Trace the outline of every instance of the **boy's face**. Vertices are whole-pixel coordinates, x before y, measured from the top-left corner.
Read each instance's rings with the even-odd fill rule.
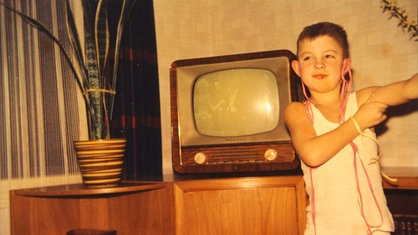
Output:
[[[325,92],[340,88],[342,71],[344,68],[344,74],[349,70],[350,60],[343,58],[343,49],[337,42],[337,41],[330,37],[325,35],[312,39],[304,39],[299,45],[298,60],[292,62],[292,66],[297,75],[301,78],[304,84],[308,87],[311,92]]]

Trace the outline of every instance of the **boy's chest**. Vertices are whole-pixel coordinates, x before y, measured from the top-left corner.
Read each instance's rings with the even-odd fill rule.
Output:
[[[340,113],[340,112],[339,108],[334,108],[319,106],[320,107],[316,107],[325,119],[326,119],[330,122],[335,123],[339,123]]]

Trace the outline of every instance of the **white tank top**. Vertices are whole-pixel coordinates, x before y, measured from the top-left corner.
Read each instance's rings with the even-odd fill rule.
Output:
[[[355,158],[353,149],[350,144],[346,146],[331,159],[319,167],[310,169],[302,161],[302,167],[307,192],[310,198],[310,204],[307,208],[307,226],[305,234],[315,234],[315,227],[317,235],[336,235],[340,234],[355,235],[367,234],[367,223],[371,231],[393,231],[393,220],[390,212],[387,206],[382,186],[382,182],[378,157],[378,148],[377,143],[370,138],[363,136],[359,136],[353,141],[358,148],[358,153]],[[326,133],[338,127],[339,124],[328,121],[314,105],[310,104],[313,116],[313,125],[317,135]],[[345,120],[354,115],[358,108],[357,101],[355,93],[350,93],[348,101],[345,116]],[[375,134],[369,129],[364,131],[375,138]],[[315,224],[313,221],[313,215],[315,219]],[[311,182],[313,182],[313,189]]]

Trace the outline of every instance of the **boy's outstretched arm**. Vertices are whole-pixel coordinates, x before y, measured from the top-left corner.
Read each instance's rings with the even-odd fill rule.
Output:
[[[359,107],[362,108],[362,106],[367,106],[368,103],[378,102],[383,104],[387,106],[394,106],[402,104],[414,99],[418,99],[418,73],[407,80],[397,82],[383,86],[375,87],[370,87],[362,89],[357,92],[357,96]],[[362,130],[371,126],[364,122],[363,118],[359,117],[357,119]]]
[[[389,106],[394,106],[399,105],[408,101],[418,98],[418,73],[409,78],[409,79],[393,83],[383,86],[370,87],[362,89],[357,91],[357,95],[359,104],[362,104],[366,102],[378,102],[383,103]]]

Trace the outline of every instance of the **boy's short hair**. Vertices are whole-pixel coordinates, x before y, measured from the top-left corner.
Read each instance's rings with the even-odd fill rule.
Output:
[[[299,54],[299,45],[303,40],[308,39],[312,40],[320,36],[324,36],[326,35],[336,40],[343,49],[343,58],[349,58],[349,45],[346,32],[341,26],[333,23],[327,22],[321,22],[319,23],[313,24],[309,26],[306,26],[300,34],[297,41],[297,51]]]

